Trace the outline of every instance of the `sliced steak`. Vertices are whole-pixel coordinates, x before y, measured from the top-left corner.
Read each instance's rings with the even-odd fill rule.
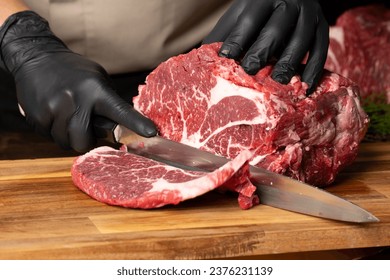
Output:
[[[247,209],[259,203],[259,199],[255,193],[256,188],[249,182],[249,168],[248,161],[254,154],[248,151],[243,151],[233,160],[211,173],[184,170],[170,166],[136,155],[108,147],[99,147],[75,159],[71,172],[74,184],[91,197],[107,204],[135,208],[155,208],[170,204],[175,204],[201,195],[224,185],[225,189],[239,192],[239,204],[241,208]]]
[[[146,84],[139,87],[139,95],[134,98],[134,107],[156,123],[160,132],[163,137],[233,159],[243,150],[258,150],[251,164],[319,186],[324,186],[333,182],[337,173],[354,160],[357,154],[359,144],[365,133],[368,125],[368,118],[360,105],[359,88],[348,79],[336,74],[325,71],[319,86],[310,97],[306,97],[305,92],[307,85],[301,82],[298,76],[293,77],[289,84],[282,85],[272,80],[270,76],[272,66],[265,67],[254,76],[247,75],[238,63],[230,59],[219,57],[217,53],[221,43],[205,45],[186,54],[171,58],[157,67],[146,79]]]

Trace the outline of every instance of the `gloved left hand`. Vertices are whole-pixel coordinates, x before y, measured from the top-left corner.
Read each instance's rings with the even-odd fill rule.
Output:
[[[270,61],[270,59],[276,57],[277,61],[272,74],[273,79],[286,85],[296,73],[305,55],[309,52],[309,56],[301,79],[309,85],[308,93],[314,90],[320,78],[326,60],[329,41],[329,27],[317,0],[236,0],[222,17],[208,36],[204,39],[203,43],[224,42],[218,54],[229,58],[238,59],[245,54],[241,62],[242,67],[249,74],[255,74]]]
[[[101,116],[123,125],[143,136],[148,137],[157,135],[157,129],[152,121],[139,113],[117,94],[111,85],[108,75],[102,66],[68,49],[62,41],[52,33],[46,20],[30,10],[12,15],[3,26],[0,31],[0,53],[5,65],[15,79],[18,102],[25,114],[27,120],[37,131],[49,136],[57,143],[64,148],[72,148],[77,151],[84,152],[91,148],[96,142],[93,127],[94,116]]]

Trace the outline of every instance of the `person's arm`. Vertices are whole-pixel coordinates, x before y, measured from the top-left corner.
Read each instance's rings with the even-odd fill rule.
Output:
[[[6,69],[13,77],[15,81],[17,100],[28,122],[39,132],[50,137],[63,148],[72,148],[77,151],[82,152],[88,151],[96,143],[96,139],[93,128],[93,121],[96,116],[101,116],[123,125],[143,136],[148,137],[156,135],[157,130],[153,122],[131,107],[129,103],[122,99],[113,89],[108,75],[101,65],[71,51],[60,38],[52,32],[47,21],[34,12],[28,9],[21,1],[13,0],[0,0],[3,22],[0,28],[0,57]]]
[[[0,0],[0,26],[3,24],[8,17],[15,13],[27,10],[29,10],[29,8],[23,1],[19,0]]]

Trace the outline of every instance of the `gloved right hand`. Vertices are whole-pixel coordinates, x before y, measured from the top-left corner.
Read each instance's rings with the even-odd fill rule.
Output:
[[[329,41],[329,27],[317,0],[236,0],[222,17],[208,36],[204,39],[203,43],[224,42],[219,52],[220,56],[236,59],[242,58],[241,65],[248,74],[255,74],[273,58],[277,59],[272,75],[273,79],[283,84],[287,84],[296,73],[305,55],[309,52],[309,56],[302,75],[302,80],[308,84],[308,94],[312,92],[318,84],[327,56]]]
[[[91,148],[96,142],[92,124],[94,115],[102,116],[125,126],[143,136],[148,137],[156,135],[157,130],[153,122],[139,113],[120,97],[116,93],[110,84],[109,78],[105,70],[98,64],[68,49],[63,42],[52,33],[46,20],[30,10],[11,15],[0,29],[0,54],[5,66],[11,73],[15,80],[18,101],[24,112],[27,120],[38,131],[49,136],[63,148],[72,148],[77,151],[84,152]]]

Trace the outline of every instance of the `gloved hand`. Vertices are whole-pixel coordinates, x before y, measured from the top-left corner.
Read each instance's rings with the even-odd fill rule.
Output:
[[[82,152],[87,151],[96,143],[92,123],[94,115],[102,116],[125,126],[146,137],[154,136],[157,132],[156,128],[152,121],[141,115],[119,96],[110,85],[109,77],[104,69],[99,65],[69,50],[60,39],[51,32],[48,23],[34,12],[26,11],[12,15],[3,25],[0,31],[0,54],[5,65],[12,74],[15,80],[18,101],[24,112],[27,120],[38,131],[53,138],[56,143],[65,148],[72,148],[77,151]]]
[[[229,58],[238,59],[246,52],[241,62],[242,67],[249,74],[255,74],[273,58],[278,58],[271,77],[277,81],[284,84],[288,83],[297,70],[309,50],[309,56],[301,79],[309,85],[308,93],[314,90],[320,78],[326,60],[329,41],[329,27],[317,0],[236,0],[202,43],[224,42],[218,54]]]

